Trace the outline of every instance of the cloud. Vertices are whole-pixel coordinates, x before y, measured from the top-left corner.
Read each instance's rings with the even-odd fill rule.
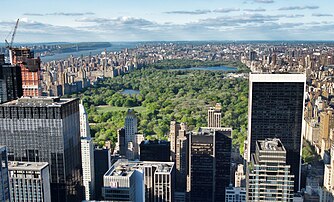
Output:
[[[243,9],[243,11],[248,12],[264,12],[267,10],[262,8],[258,8],[256,9]]]
[[[288,18],[300,18],[305,16],[302,14],[294,14],[292,15],[281,15],[281,17]]]
[[[80,16],[89,15],[93,15],[96,13],[90,12],[74,12],[70,13],[62,12],[55,12],[53,13],[47,13],[43,14],[39,13],[25,13],[22,15],[29,16]]]
[[[238,8],[221,8],[213,10],[213,12],[220,13],[227,13],[231,12],[240,11],[240,9]]]
[[[24,17],[20,22],[16,35],[15,41],[22,42],[27,42],[27,40],[32,41],[85,41],[93,38],[100,38],[93,33],[87,30],[84,30],[79,28],[75,28],[67,26],[58,26],[39,22],[30,20]],[[13,26],[15,25],[15,21],[0,21],[0,33],[5,33],[9,34],[7,30],[12,30]]]
[[[167,14],[184,14],[195,15],[199,15],[211,13],[211,10],[206,10],[206,9],[204,10],[200,10],[188,11],[182,10],[172,11],[164,12]]]
[[[22,15],[29,16],[44,16],[44,14],[34,13],[25,13]]]
[[[124,16],[115,18],[100,18],[92,16],[83,16],[76,20],[77,26],[70,27],[68,26],[58,26],[25,19],[20,24],[17,35],[17,42],[21,41],[28,42],[25,40],[42,42],[45,41],[144,41],[161,40],[272,40],[317,39],[314,37],[322,37],[323,40],[330,38],[334,26],[332,22],[325,23],[321,22],[310,24],[306,22],[294,20],[291,22],[284,22],[284,18],[300,18],[304,16],[297,14],[291,15],[285,14],[275,15],[271,15],[263,13],[241,13],[237,15],[227,15],[209,18],[205,18],[187,23],[177,24],[172,22],[166,23],[159,23],[148,19]],[[15,21],[0,21],[0,34],[5,35],[10,31],[15,24]],[[325,31],[319,35],[314,34],[316,31],[315,27]]]
[[[307,9],[312,10],[317,9],[320,7],[318,6],[292,6],[288,7],[282,7],[277,10],[305,10]]]
[[[253,0],[253,2],[258,3],[265,3],[266,4],[272,3],[276,2],[273,0]]]
[[[317,17],[330,17],[334,15],[330,14],[318,13],[317,13],[313,13],[312,16]]]

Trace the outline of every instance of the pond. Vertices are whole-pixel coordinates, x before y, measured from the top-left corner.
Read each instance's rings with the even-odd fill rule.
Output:
[[[123,89],[125,90],[121,91],[122,94],[127,95],[136,95],[140,93],[140,91],[139,90],[127,89]]]

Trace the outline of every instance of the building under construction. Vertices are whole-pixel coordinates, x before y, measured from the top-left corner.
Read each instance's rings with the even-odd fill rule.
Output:
[[[40,75],[40,62],[41,64],[40,58],[34,58],[34,52],[33,52],[28,48],[11,48],[10,51],[10,58],[11,64],[15,65],[19,65],[21,69],[22,81],[23,96],[30,96],[34,97],[37,96],[41,96],[42,92],[41,88]]]

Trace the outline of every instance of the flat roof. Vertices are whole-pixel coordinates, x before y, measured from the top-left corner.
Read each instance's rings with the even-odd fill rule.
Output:
[[[126,159],[119,159],[119,160],[115,162],[112,166],[104,175],[105,176],[122,176],[127,177],[131,175],[134,171],[138,169],[142,169],[146,167],[154,167],[156,168],[155,173],[157,172],[162,173],[169,173],[171,172],[174,165],[174,162],[161,162],[141,161],[129,161]]]
[[[76,100],[79,98],[69,98],[51,97],[46,97],[40,96],[42,97],[22,97],[12,101],[7,102],[0,104],[0,106],[23,106],[21,107],[30,106],[60,106],[68,103],[74,100]]]
[[[8,170],[13,170],[30,171],[39,171],[43,169],[49,165],[47,162],[26,162],[12,161],[8,161]]]
[[[301,73],[294,73],[276,74],[262,73],[257,74],[251,73],[250,72],[249,77],[250,82],[304,82],[305,84],[306,80],[306,75]]]
[[[271,139],[272,138],[268,138],[264,140],[258,140],[257,143],[259,147],[260,151],[286,151],[282,143],[279,139],[275,138]]]

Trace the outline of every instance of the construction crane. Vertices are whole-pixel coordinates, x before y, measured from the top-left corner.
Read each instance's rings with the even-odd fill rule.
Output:
[[[19,19],[17,19],[16,24],[11,37],[11,41],[9,43],[6,38],[5,40],[6,46],[6,49],[7,47],[10,51],[12,48],[13,42],[15,37],[16,31],[18,27]]]

